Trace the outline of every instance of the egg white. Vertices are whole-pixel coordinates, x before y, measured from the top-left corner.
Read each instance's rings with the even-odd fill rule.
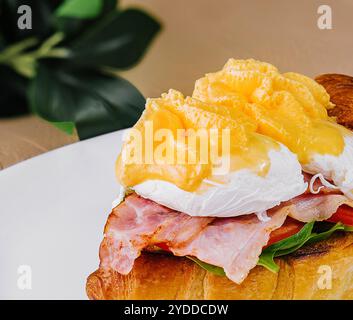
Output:
[[[199,189],[194,192],[188,192],[179,188],[170,182],[159,180],[148,180],[131,188],[141,196],[178,211],[194,216],[231,217],[265,211],[279,204],[303,193],[307,187],[302,174],[302,169],[297,159],[296,155],[289,151],[287,147],[281,145],[279,150],[269,150],[270,168],[266,176],[260,176],[248,169],[244,169],[230,173],[226,176],[228,183],[224,184],[209,185],[207,181],[212,180],[212,177],[203,182]],[[205,184],[208,185],[205,189]]]
[[[315,154],[312,158],[309,163],[303,166],[303,170],[307,172],[312,174],[321,173],[327,180],[332,180],[335,185],[349,198],[353,199],[353,135],[348,135],[344,137],[345,144],[343,152],[338,156]]]

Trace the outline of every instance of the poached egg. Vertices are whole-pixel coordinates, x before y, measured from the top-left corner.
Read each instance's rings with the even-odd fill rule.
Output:
[[[191,97],[184,97],[179,91],[171,90],[160,98],[147,100],[145,111],[138,122],[129,132],[123,145],[123,149],[117,161],[117,176],[123,187],[133,190],[141,196],[178,211],[194,216],[232,217],[246,214],[257,213],[260,219],[266,219],[265,211],[304,192],[307,188],[297,156],[284,145],[272,138],[256,132],[256,122],[238,107],[226,107],[220,104],[207,103]],[[229,135],[228,148],[222,150],[226,142],[219,136],[214,139],[209,135],[198,134],[198,129],[207,129],[206,133],[213,129],[227,129]],[[195,156],[196,161],[180,161],[177,155],[178,151],[184,154]],[[221,173],[218,169],[219,165],[226,157],[228,161],[229,167]],[[203,151],[199,147],[203,145],[202,137],[206,137],[207,145],[207,156],[202,156]],[[168,147],[175,151],[168,157]],[[196,144],[189,143],[194,139],[196,134]],[[221,151],[221,157],[213,157]],[[179,139],[180,133],[185,139]]]
[[[291,151],[297,155],[304,171],[313,174],[320,174],[329,180],[349,198],[353,198],[353,136],[351,132],[338,124],[327,115],[327,110],[333,107],[328,94],[322,86],[313,80],[303,75],[292,72],[282,74],[273,65],[251,59],[247,60],[240,60],[230,59],[220,71],[208,74],[204,77],[196,81],[193,97],[205,102],[224,106],[230,108],[238,108],[252,119],[256,124],[256,132],[271,137],[287,146]]]
[[[193,216],[204,216],[227,217],[256,213],[261,217],[261,213],[304,192],[307,187],[303,180],[300,164],[295,156],[282,144],[279,150],[272,150],[269,152],[270,166],[269,172],[265,176],[261,176],[248,169],[244,169],[232,172],[223,177],[227,180],[222,183],[212,182],[212,178],[203,180],[199,188],[193,192],[189,192],[182,189],[170,182],[161,180],[147,180],[131,188],[139,195],[178,211],[186,213]]]

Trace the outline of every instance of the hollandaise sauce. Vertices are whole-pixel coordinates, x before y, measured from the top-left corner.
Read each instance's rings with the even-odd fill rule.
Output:
[[[337,156],[342,153],[344,146],[344,136],[351,134],[347,129],[335,123],[334,119],[330,118],[327,113],[327,109],[332,108],[329,95],[324,88],[313,80],[303,75],[291,72],[282,74],[273,66],[267,63],[251,60],[238,60],[230,59],[221,71],[208,74],[203,78],[196,81],[193,97],[202,101],[220,105],[224,104],[230,108],[234,102],[236,108],[240,110],[253,120],[257,127],[255,132],[271,137],[287,146],[291,151],[297,154],[299,161],[303,164],[308,163],[314,154],[326,154]]]
[[[170,182],[182,189],[188,191],[195,191],[204,179],[211,177],[222,182],[221,176],[233,171],[247,168],[255,172],[259,175],[266,175],[270,167],[270,163],[268,154],[271,149],[279,149],[279,144],[272,139],[255,132],[256,124],[249,116],[232,106],[228,107],[221,105],[209,103],[205,103],[190,97],[185,98],[181,93],[171,89],[167,94],[163,94],[161,98],[147,100],[145,111],[139,120],[130,132],[117,161],[117,166],[116,170],[119,181],[126,187],[130,187],[148,180],[158,179]]]

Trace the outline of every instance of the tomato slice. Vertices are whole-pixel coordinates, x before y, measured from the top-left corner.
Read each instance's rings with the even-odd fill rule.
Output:
[[[159,247],[160,248],[165,251],[169,251],[170,253],[170,250],[167,244],[165,243],[156,243],[155,245]]]
[[[353,226],[353,208],[352,208],[347,205],[344,205],[340,206],[334,215],[326,221],[337,223],[337,222],[341,222],[349,226]]]
[[[271,232],[270,237],[270,238],[267,244],[264,248],[265,248],[277,242],[287,238],[299,232],[304,225],[304,223],[296,220],[289,217],[287,217],[286,220],[283,225],[279,228]]]

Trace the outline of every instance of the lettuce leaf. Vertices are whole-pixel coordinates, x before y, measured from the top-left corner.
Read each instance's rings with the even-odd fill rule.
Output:
[[[258,264],[264,267],[273,272],[279,272],[279,266],[274,262],[274,258],[277,257],[287,255],[294,252],[303,246],[309,244],[324,240],[330,237],[334,232],[339,230],[346,231],[351,231],[353,228],[346,226],[340,222],[334,225],[329,229],[323,232],[317,233],[313,232],[314,222],[304,224],[304,227],[296,234],[290,237],[280,241],[264,249],[259,259]]]
[[[324,240],[330,237],[334,232],[339,230],[349,232],[353,232],[353,227],[347,226],[341,223],[340,222],[332,226],[327,230],[320,232],[314,232],[314,228],[315,222],[311,222],[305,224],[299,232],[287,238],[275,243],[263,250],[262,254],[260,256],[257,264],[264,267],[273,272],[279,272],[279,266],[275,263],[274,258],[277,257],[287,255],[294,252],[302,247],[302,246]],[[226,276],[223,268],[206,263],[192,256],[188,256],[186,257],[198,264],[202,268],[219,276]]]
[[[224,276],[226,275],[223,268],[206,263],[200,260],[195,257],[189,256],[186,257],[193,261],[197,264],[202,268],[210,272],[219,276]]]
[[[302,229],[297,233],[270,246],[263,250],[263,251],[259,258],[258,264],[268,269],[273,272],[279,272],[279,266],[274,262],[274,258],[279,256],[283,256],[291,253],[297,250],[305,244],[309,239],[312,233],[314,222],[312,222],[304,225]]]

